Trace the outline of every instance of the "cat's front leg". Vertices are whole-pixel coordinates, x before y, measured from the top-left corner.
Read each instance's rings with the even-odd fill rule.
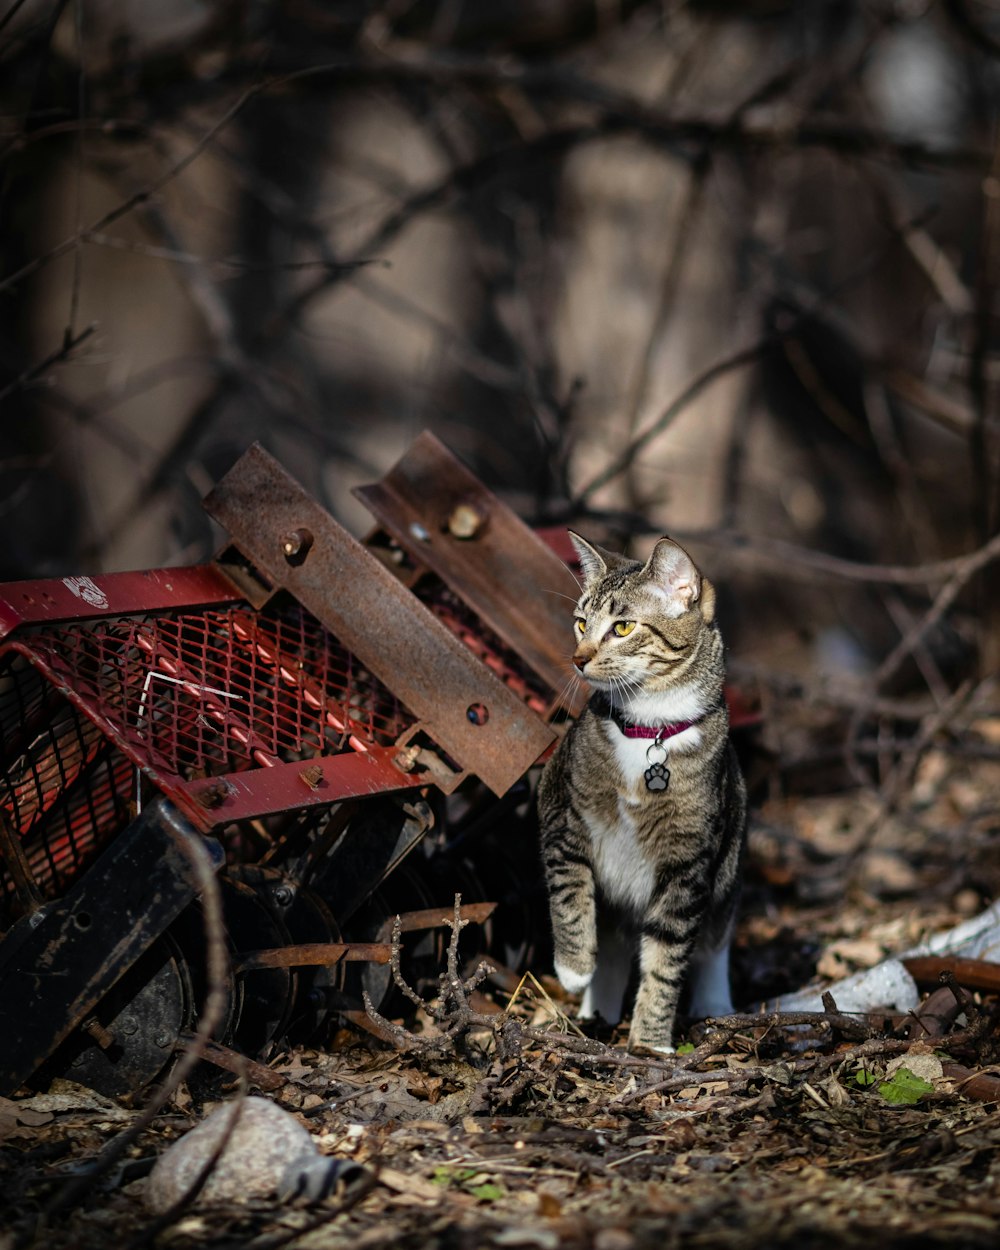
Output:
[[[651,1051],[668,1054],[674,1053],[674,1028],[680,989],[690,956],[691,942],[677,942],[656,934],[645,932],[641,937],[639,950],[640,978],[634,1006],[628,1044],[629,1050],[635,1052]]]
[[[594,975],[597,953],[597,937],[594,875],[588,846],[584,837],[565,824],[547,828],[542,824],[542,849],[549,899],[555,972],[563,988],[571,993],[581,993],[587,989]]]

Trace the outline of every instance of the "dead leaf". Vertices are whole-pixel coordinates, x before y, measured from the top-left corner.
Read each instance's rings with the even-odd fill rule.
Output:
[[[50,1112],[36,1111],[14,1100],[0,1097],[0,1141],[30,1140],[37,1135],[34,1130],[54,1120],[54,1115]]]
[[[378,1174],[378,1183],[419,1205],[437,1205],[442,1201],[443,1192],[442,1187],[412,1173],[406,1173],[390,1168],[382,1168]]]
[[[19,1117],[24,1112],[33,1112],[39,1114],[55,1115],[76,1112],[85,1112],[109,1121],[128,1121],[134,1118],[135,1113],[125,1110],[117,1103],[88,1088],[66,1080],[53,1080],[49,1091],[21,1100],[16,1100],[15,1104],[19,1109]]]
[[[543,1188],[537,1192],[538,1208],[538,1214],[545,1218],[556,1218],[562,1213],[562,1203],[556,1195]]]

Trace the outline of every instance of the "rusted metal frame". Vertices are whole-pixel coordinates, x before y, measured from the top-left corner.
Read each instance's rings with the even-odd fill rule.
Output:
[[[9,676],[14,688],[13,692],[17,715],[17,722],[2,741],[3,759],[0,766],[6,768],[9,762],[15,761],[28,750],[37,737],[48,728],[55,714],[64,701],[59,691],[41,677],[36,667],[27,663],[18,670],[12,662],[0,669],[0,677]],[[23,686],[28,680],[37,681],[41,697],[33,710],[29,712]],[[19,648],[0,645],[0,660],[13,660],[17,658]]]
[[[81,754],[85,754],[89,749],[84,732],[84,725],[96,731],[95,748],[77,774],[77,793],[82,793],[89,818],[89,826],[96,837],[102,826],[100,815],[95,804],[95,791],[94,778],[107,757],[113,746],[92,723],[78,716],[73,716],[72,731]],[[68,786],[65,791],[67,800],[66,809],[67,829],[72,827]]]
[[[0,587],[0,639],[6,638],[20,626],[44,624],[203,606],[216,606],[240,601],[231,584],[213,564],[186,567],[57,579],[42,579],[7,583]]]
[[[576,714],[587,700],[576,684],[567,691],[571,671],[568,664],[572,626],[571,606],[579,596],[579,585],[552,548],[486,487],[430,432],[424,431],[382,481],[353,490],[412,560],[429,568],[484,620],[553,691],[557,701]]]
[[[346,923],[415,848],[433,825],[433,815],[429,805],[418,797],[414,802],[401,802],[397,804],[398,825],[387,818],[383,805],[355,804],[346,823],[346,836],[314,849],[305,878],[319,892],[341,924]]]
[[[428,736],[464,767],[476,773],[496,794],[502,794],[538,758],[554,738],[553,732],[496,678],[378,560],[327,514],[265,450],[255,444],[205,499],[206,510],[229,532],[233,543],[274,586],[287,589],[416,716]],[[487,708],[487,717],[477,722],[469,716],[477,703]],[[264,533],[258,521],[263,512],[271,522]]]
[[[300,878],[304,884],[316,863],[342,835],[357,809],[356,802],[339,802],[332,810],[320,833],[311,828],[307,834],[300,828],[295,828],[291,834],[283,833],[273,839],[269,831],[263,831],[265,837],[271,839],[271,844],[256,861],[259,866],[264,867],[279,863],[288,856],[291,839],[306,838],[309,850],[305,875]]]
[[[391,947],[383,942],[370,943],[314,943],[294,945],[268,950],[248,952],[237,957],[233,964],[233,972],[240,973],[261,969],[279,967],[286,968],[308,966],[330,967],[341,962],[364,962],[388,965],[391,955]]]
[[[73,870],[79,869],[81,856],[87,854],[99,845],[97,839],[107,823],[101,821],[92,800],[91,788],[95,778],[104,770],[113,817],[116,792],[126,820],[129,807],[126,791],[116,788],[113,758],[116,752],[116,744],[98,733],[95,751],[73,775],[73,785],[52,791],[52,801],[37,813],[31,824],[22,836],[25,841],[36,835],[36,827],[40,826],[44,831],[38,840],[44,852],[44,861],[55,885],[72,873],[66,864],[60,864],[56,854],[64,839]],[[73,801],[81,787],[85,793],[89,819],[82,833],[74,819]],[[64,821],[66,833],[61,838],[52,829],[60,821]]]
[[[151,762],[145,754],[139,752],[117,723],[92,705],[88,698],[66,683],[65,674],[53,665],[50,659],[40,654],[28,643],[15,639],[5,647],[17,651],[46,676],[59,693],[86,717],[143,773],[165,794],[175,801],[187,817],[204,832],[209,832],[217,822],[210,818],[204,806],[192,800],[181,779],[174,774],[166,772]]]
[[[135,635],[136,644],[155,664],[159,671],[175,681],[188,694],[196,698],[203,706],[207,715],[218,724],[223,734],[233,739],[241,752],[245,752],[260,766],[269,768],[281,763],[280,757],[272,753],[262,738],[254,731],[253,727],[230,706],[230,700],[225,705],[216,697],[212,689],[198,679],[170,649],[164,646],[159,636],[152,638],[140,631]],[[151,704],[154,697],[144,682],[143,693],[140,699],[140,709],[133,732],[142,738],[142,731],[139,726],[147,695]]]
[[[11,880],[22,916],[32,915],[42,903],[42,896],[37,888],[33,872],[24,853],[20,840],[15,835],[2,811],[0,811],[0,858]]]
[[[400,932],[405,933],[452,925],[454,918],[454,908],[443,907],[424,909],[399,914],[395,917],[388,917],[378,931],[377,938],[378,942],[386,942],[391,938],[397,918],[400,923]],[[461,904],[460,921],[467,923],[484,923],[493,913],[497,906],[496,902]]]
[[[197,1048],[201,1059],[222,1069],[241,1076],[245,1074],[250,1084],[268,1092],[272,1092],[283,1087],[287,1082],[287,1078],[265,1065],[212,1040],[200,1040],[193,1033],[183,1032],[178,1036],[176,1049],[180,1051],[193,1046]]]
[[[218,842],[202,839],[174,806],[160,798],[126,829],[61,899],[45,910],[37,924],[10,933],[0,947],[0,1095],[10,1095],[48,1058],[73,1029],[90,1016],[96,1004],[189,903],[198,891],[195,870],[184,845],[197,838],[218,870],[224,858]]]
[[[73,768],[68,771],[50,720],[41,731],[48,735],[48,748],[40,760],[31,755],[31,743],[27,743],[16,758],[24,763],[20,782],[8,782],[13,765],[4,772],[4,781],[16,807],[23,807],[23,801],[19,803],[19,795],[30,792],[37,796],[37,804],[34,818],[28,828],[19,830],[22,839],[33,826],[59,804],[72,784],[84,774],[100,753],[102,745],[100,733],[96,735],[90,750],[83,749],[88,745],[78,738],[80,749],[78,757],[73,760]],[[79,698],[70,698],[70,690],[46,662],[26,644],[16,641],[6,645],[6,650],[19,652],[48,676],[60,694],[86,715],[86,709]],[[60,784],[46,786],[40,767],[48,760],[57,776]]]
[[[371,747],[364,753],[351,751],[329,756],[314,757],[305,762],[279,763],[269,768],[235,772],[187,781],[173,781],[172,788],[202,808],[202,823],[208,820],[215,825],[350,799],[426,786],[429,780],[425,774],[403,772],[394,764],[399,753],[395,747]]]
[[[352,798],[421,787],[429,782],[425,775],[401,771],[394,762],[399,752],[393,747],[371,747],[364,753],[352,752],[289,764],[278,761],[269,768],[232,773],[188,781],[161,769],[122,732],[122,728],[93,706],[87,698],[65,683],[64,676],[26,643],[15,640],[8,644],[43,672],[64,697],[85,715],[118,749],[164,793],[168,795],[204,833],[223,823]],[[317,767],[322,771],[317,783],[311,784],[302,774]],[[58,801],[60,793],[56,792],[46,811]]]
[[[272,667],[277,676],[291,689],[300,691],[303,702],[321,719],[345,739],[345,745],[356,751],[363,752],[368,750],[368,744],[360,739],[351,731],[349,711],[345,704],[343,720],[330,709],[331,700],[317,682],[296,666],[296,662],[267,640],[262,640],[253,615],[247,612],[245,621],[240,617],[233,617],[232,627],[240,641],[252,647],[263,661]]]

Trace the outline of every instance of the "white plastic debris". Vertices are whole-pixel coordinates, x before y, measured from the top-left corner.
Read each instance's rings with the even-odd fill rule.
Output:
[[[1000,900],[996,900],[981,914],[894,957],[824,988],[810,988],[786,995],[764,1005],[764,1010],[797,1011],[823,1011],[822,998],[824,992],[831,993],[838,1010],[846,1012],[864,1012],[880,1008],[889,1008],[902,1013],[914,1010],[920,1001],[916,984],[901,961],[910,957],[945,954],[1000,961]]]
[[[248,1097],[242,1102],[220,1106],[198,1126],[170,1146],[157,1161],[148,1179],[145,1201],[154,1213],[164,1212],[187,1194],[231,1125],[238,1109],[240,1113],[219,1157],[192,1205],[241,1202],[278,1195],[282,1199],[301,1197],[315,1202],[331,1191],[337,1178],[349,1171],[357,1175],[364,1170],[357,1164],[320,1156],[310,1133],[289,1113],[262,1097]]]
[[[960,955],[966,958],[974,958],[1000,962],[1000,900],[996,900],[982,913],[943,933],[935,935],[904,953],[901,958],[932,955]]]
[[[822,995],[827,991],[831,994],[838,1010],[844,1012],[864,1012],[883,1007],[904,1013],[915,1009],[919,1002],[919,992],[913,978],[898,959],[890,959],[826,987],[812,988],[785,995],[773,1003],[768,1003],[768,1008],[783,1011],[823,1011]]]

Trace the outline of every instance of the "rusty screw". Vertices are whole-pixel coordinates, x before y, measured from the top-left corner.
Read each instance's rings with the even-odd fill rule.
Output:
[[[323,779],[323,770],[320,765],[316,764],[302,769],[298,774],[300,778],[306,785],[309,789],[314,791],[318,789]]]
[[[400,749],[394,757],[393,762],[396,767],[405,773],[411,772],[415,769],[419,759],[420,753],[420,748],[415,746],[409,746]]]
[[[230,786],[225,782],[218,779],[197,793],[197,798],[199,803],[210,809],[218,807],[227,800]]]
[[[114,1035],[110,1032],[94,1017],[90,1017],[81,1024],[81,1028],[96,1042],[101,1049],[106,1050],[112,1046],[115,1040]]]
[[[314,542],[313,534],[306,528],[298,528],[287,533],[282,540],[282,551],[287,562],[292,565],[300,565],[304,561]]]

